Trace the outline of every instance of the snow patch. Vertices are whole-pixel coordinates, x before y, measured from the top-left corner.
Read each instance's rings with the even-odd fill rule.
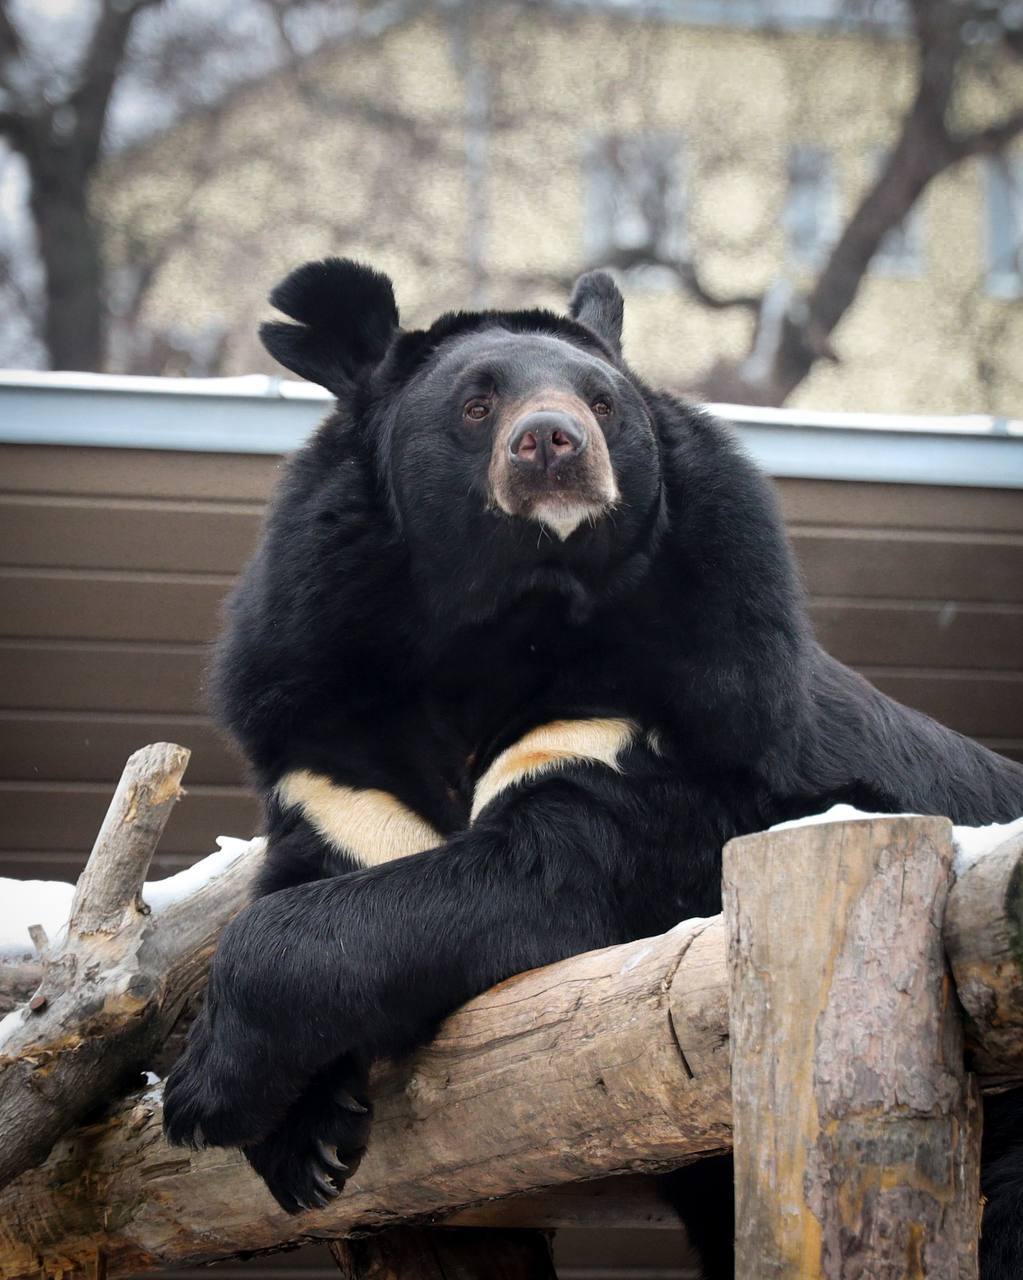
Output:
[[[265,845],[265,839],[245,840],[222,835],[215,838],[219,850],[176,874],[159,881],[147,882],[143,888],[142,899],[153,911],[158,913],[196,892],[227,869],[240,857],[251,849],[262,849]]]
[[[51,943],[63,927],[69,917],[74,886],[61,882],[7,879],[0,882],[0,957],[10,960],[30,960],[37,954],[28,932],[31,926],[41,924]]]
[[[43,926],[52,944],[67,925],[75,886],[62,882],[34,880],[0,879],[0,961],[32,960],[37,954],[28,933],[28,928],[38,923]],[[142,893],[143,901],[155,912],[160,912],[196,892],[231,866],[239,858],[251,850],[261,850],[265,845],[264,839],[246,840],[220,835],[217,839],[218,850],[189,867],[169,877],[144,884]]]
[[[993,851],[1010,838],[1023,834],[1023,816],[1008,823],[975,826],[953,826],[953,836],[955,847],[954,870],[959,877],[980,858]],[[886,814],[861,811],[847,804],[837,804],[825,812],[777,824],[769,828],[772,832],[823,823],[841,822],[855,820],[869,820],[879,818],[921,816],[910,814]]]

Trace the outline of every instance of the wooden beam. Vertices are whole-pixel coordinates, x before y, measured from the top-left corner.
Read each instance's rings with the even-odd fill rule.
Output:
[[[724,851],[724,885],[729,947],[736,1210],[736,1274],[784,1280],[838,1280],[861,1275],[883,1280],[929,1274],[948,1280],[976,1280],[979,1225],[980,1094],[965,1070],[961,1018],[946,967],[941,926],[952,875],[952,826],[946,819],[895,817],[871,821],[807,826],[733,840]]]

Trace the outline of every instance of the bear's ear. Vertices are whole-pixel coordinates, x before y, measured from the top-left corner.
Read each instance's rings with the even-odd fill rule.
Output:
[[[340,396],[360,373],[381,362],[398,328],[399,319],[391,279],[367,266],[346,259],[330,258],[304,264],[279,283],[270,295],[270,304],[299,323],[268,322],[260,326],[260,337],[269,354],[288,369]]]
[[[569,305],[569,314],[600,337],[616,355],[620,355],[624,310],[624,299],[613,279],[607,272],[596,270],[582,275],[576,282]]]

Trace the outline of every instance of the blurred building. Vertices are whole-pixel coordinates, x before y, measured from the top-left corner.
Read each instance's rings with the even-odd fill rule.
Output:
[[[269,286],[300,260],[333,252],[364,257],[394,275],[405,323],[421,323],[447,307],[544,302],[560,307],[578,270],[607,262],[626,268],[628,355],[643,375],[701,395],[716,359],[759,358],[752,341],[759,297],[763,329],[813,277],[890,146],[913,89],[916,49],[899,22],[874,5],[869,25],[849,17],[863,8],[828,0],[695,0],[527,4],[507,2],[410,6],[410,16],[319,53],[109,162],[95,198],[107,232],[117,311],[119,280],[126,300],[114,330],[113,367],[122,371],[229,373],[271,368],[254,335]],[[820,409],[1018,414],[1023,395],[1023,149],[967,160],[936,180],[874,258],[854,304],[832,339],[836,359],[819,361],[788,403]],[[977,126],[1005,112],[1004,92],[979,72],[956,101],[964,125]]]

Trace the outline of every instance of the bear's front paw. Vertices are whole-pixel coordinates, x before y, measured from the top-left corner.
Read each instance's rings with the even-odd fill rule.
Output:
[[[325,1205],[339,1194],[348,1178],[356,1171],[365,1151],[370,1132],[372,1113],[366,1094],[366,1071],[348,1058],[320,1072],[275,1131],[257,1143],[243,1147],[244,1154],[282,1208],[292,1214]]]
[[[170,1143],[196,1148],[206,1146],[238,1146],[258,1139],[271,1130],[287,1105],[288,1098],[281,1099],[275,1090],[267,1069],[266,1053],[247,1051],[239,1038],[229,1054],[214,1038],[203,1012],[190,1031],[187,1046],[169,1074],[164,1091],[164,1133]]]

